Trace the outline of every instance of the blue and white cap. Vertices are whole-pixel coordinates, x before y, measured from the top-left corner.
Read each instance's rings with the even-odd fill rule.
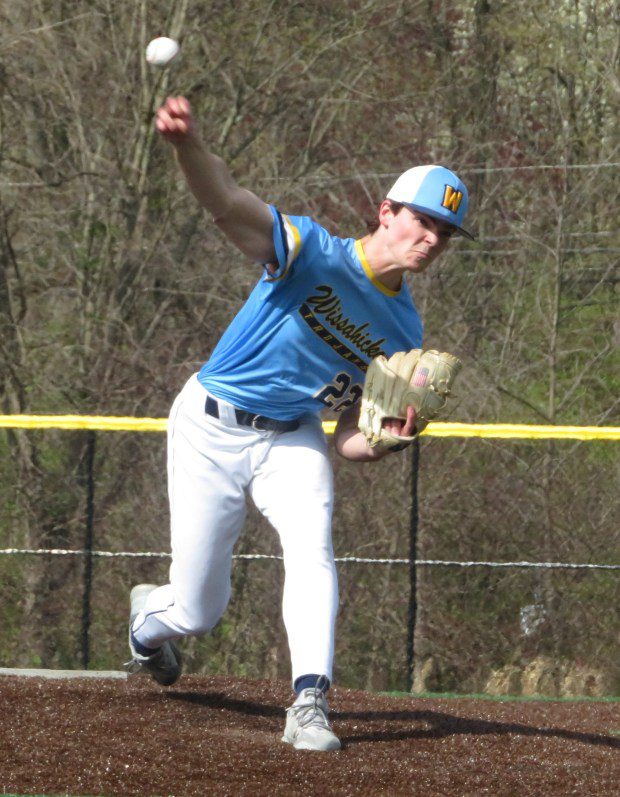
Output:
[[[400,176],[387,194],[387,198],[453,226],[462,235],[474,241],[474,236],[460,226],[468,209],[468,192],[465,185],[456,174],[444,167],[437,165],[424,165],[409,169]]]

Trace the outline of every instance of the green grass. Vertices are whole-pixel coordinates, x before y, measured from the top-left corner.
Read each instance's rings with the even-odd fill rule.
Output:
[[[597,697],[587,696],[563,697],[533,696],[519,696],[505,695],[497,696],[484,693],[474,693],[430,692],[414,693],[395,691],[397,692],[380,692],[385,696],[399,698],[405,698],[458,699],[471,699],[495,701],[533,702],[620,702],[620,697],[614,696]]]

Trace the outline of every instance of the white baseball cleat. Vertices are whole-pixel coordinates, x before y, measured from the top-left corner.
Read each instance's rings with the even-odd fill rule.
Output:
[[[287,717],[285,729],[282,741],[292,745],[295,749],[302,750],[327,751],[337,750],[341,748],[341,743],[332,730],[327,717],[328,713],[328,705],[324,694],[320,689],[312,688],[307,688],[300,693],[291,707],[287,709]]]
[[[129,646],[132,658],[125,666],[131,675],[143,671],[148,672],[155,681],[161,685],[169,686],[176,682],[182,673],[182,659],[180,651],[174,643],[170,641],[164,642],[159,649],[149,656],[142,655],[136,651],[132,638],[132,626],[135,619],[144,606],[148,595],[155,589],[157,585],[145,584],[139,584],[132,589],[130,595]]]

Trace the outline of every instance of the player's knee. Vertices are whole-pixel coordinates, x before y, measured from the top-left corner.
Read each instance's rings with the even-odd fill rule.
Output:
[[[337,582],[337,573],[332,551],[327,549],[311,552],[307,552],[304,556],[293,553],[289,555],[285,553],[284,558],[285,579],[288,583],[292,579],[305,584],[309,578],[313,583],[331,584]]]

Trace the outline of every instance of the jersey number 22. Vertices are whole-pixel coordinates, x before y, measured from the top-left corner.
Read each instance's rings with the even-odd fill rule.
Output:
[[[313,396],[335,412],[339,412],[347,407],[353,406],[361,397],[363,392],[363,387],[358,384],[351,384],[352,381],[350,375],[345,372],[339,372],[334,379],[334,383],[325,386]]]

